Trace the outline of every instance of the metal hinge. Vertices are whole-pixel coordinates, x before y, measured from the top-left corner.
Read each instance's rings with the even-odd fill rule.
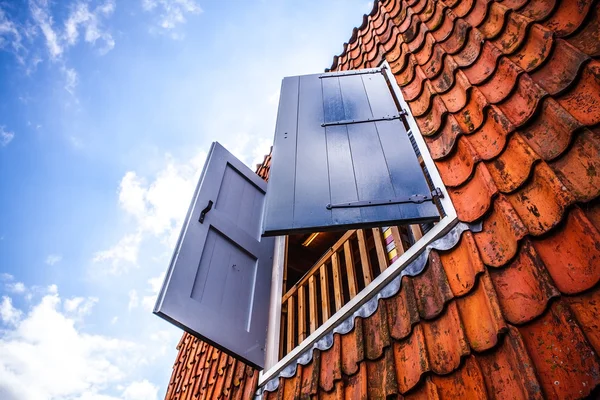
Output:
[[[360,123],[371,122],[391,120],[398,119],[407,114],[406,110],[402,110],[400,113],[376,118],[369,118],[357,120],[351,119],[353,120],[343,120],[339,121],[322,123],[321,126],[323,127],[341,125],[347,125]]]
[[[327,73],[319,76],[319,79],[335,77],[345,76],[370,74],[383,73],[385,69],[385,65],[384,67],[378,68],[355,70],[346,71],[333,73]]]
[[[374,206],[398,204],[404,204],[409,203],[420,204],[426,201],[432,201],[436,198],[444,198],[443,193],[440,188],[435,188],[430,195],[416,194],[411,196],[399,198],[384,200],[361,201],[333,204],[327,204],[326,208],[330,210],[336,208],[352,208]]]

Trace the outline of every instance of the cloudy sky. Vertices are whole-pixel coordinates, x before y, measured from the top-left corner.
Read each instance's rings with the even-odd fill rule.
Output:
[[[211,141],[218,140],[250,166],[260,161],[272,142],[281,79],[285,76],[321,72],[332,61],[372,3],[365,0],[238,0],[0,0],[0,399],[7,400],[83,399],[88,400],[151,400],[163,398],[181,332],[150,313],[195,183]]]

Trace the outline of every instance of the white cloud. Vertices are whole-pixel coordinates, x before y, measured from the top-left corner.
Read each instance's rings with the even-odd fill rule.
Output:
[[[26,289],[25,285],[21,282],[15,282],[7,285],[7,290],[11,292],[20,294],[25,292],[27,290]]]
[[[110,324],[111,322],[111,326],[112,325],[116,324],[118,322],[119,318],[118,316],[114,316],[111,320]]]
[[[137,308],[139,304],[139,297],[136,290],[132,289],[133,290],[130,290],[128,296],[129,294],[128,310],[132,311],[130,310]]]
[[[45,263],[51,266],[53,266],[61,261],[62,261],[62,255],[58,254],[50,254],[46,257],[45,262]]]
[[[96,303],[98,303],[99,299],[95,297],[90,297],[86,298],[82,297],[73,297],[64,301],[63,309],[64,307],[65,312],[71,315],[80,319],[87,315],[91,313],[92,309]]]
[[[22,37],[20,33],[16,24],[8,18],[5,12],[0,7],[0,50],[7,50],[11,51],[16,55],[18,60],[22,63],[23,61],[20,55],[23,49],[22,41]]]
[[[156,400],[158,396],[158,388],[147,380],[132,382],[123,392],[123,400]]]
[[[158,238],[170,248],[175,244],[181,225],[188,209],[190,200],[199,175],[200,169],[206,157],[206,152],[201,152],[187,163],[177,163],[168,154],[166,167],[158,172],[153,181],[149,182],[134,171],[127,171],[120,182],[118,193],[118,203],[128,216],[132,217],[136,225],[135,233],[129,233],[122,237],[119,242],[110,249],[97,252],[93,258],[94,264],[109,265],[104,271],[110,274],[121,274],[133,267],[137,267],[140,246],[144,238],[150,236]]]
[[[8,325],[13,325],[17,324],[21,317],[22,313],[21,311],[13,307],[11,298],[3,295],[0,305],[0,318],[2,322]]]
[[[118,388],[114,385],[121,384],[128,388],[132,388],[127,395],[132,396],[139,394],[148,395],[147,399],[155,399],[154,387],[139,381],[127,385],[127,381],[134,367],[142,362],[145,351],[141,346],[130,342],[101,335],[88,334],[80,330],[76,319],[60,311],[61,300],[57,292],[45,295],[27,314],[13,307],[10,298],[4,296],[0,308],[0,315],[3,321],[10,321],[12,328],[4,332],[0,338],[0,398],[8,400],[84,399],[89,400],[118,400],[107,393]],[[74,298],[64,302],[63,307],[75,312],[85,305],[86,301]],[[142,398],[130,397],[131,400],[137,400]],[[122,398],[127,399],[124,391]]]
[[[0,126],[0,146],[4,147],[8,145],[14,138],[14,132],[8,131],[5,126]]]
[[[102,19],[110,16],[115,11],[115,1],[109,0],[92,10],[90,10],[88,3],[83,1],[76,2],[72,7],[71,13],[65,22],[65,27],[63,36],[66,43],[71,46],[77,43],[81,30],[84,36],[84,40],[90,44],[95,45],[97,41],[102,40],[104,45],[99,48],[100,54],[105,54],[114,48],[115,42],[111,34],[107,31],[103,29]]]
[[[92,260],[95,264],[99,264],[104,267],[103,271],[108,274],[118,275],[124,273],[132,267],[137,267],[139,249],[141,242],[141,234],[139,233],[129,234],[125,236],[116,244],[112,247],[106,250],[96,252]]]
[[[63,72],[65,76],[65,82],[64,89],[72,95],[76,94],[75,93],[75,90],[78,84],[79,80],[77,72],[72,68],[65,68],[64,67]]]
[[[199,14],[203,11],[195,0],[142,0],[142,7],[144,11],[157,13],[157,27],[150,30],[164,33],[169,32],[173,38],[180,38],[181,34],[174,34],[173,31],[177,26],[186,23],[186,14]]]
[[[59,36],[54,29],[54,22],[49,10],[49,4],[48,0],[30,0],[30,13],[36,25],[42,32],[46,41],[46,46],[51,60],[55,60],[63,54],[63,48]]]

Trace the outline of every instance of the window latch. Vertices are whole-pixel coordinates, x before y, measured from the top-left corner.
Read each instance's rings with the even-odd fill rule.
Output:
[[[385,205],[402,204],[411,203],[420,204],[426,201],[433,201],[434,199],[443,197],[443,193],[440,188],[436,188],[428,195],[416,194],[406,197],[402,197],[383,200],[373,200],[349,202],[334,204],[327,204],[326,207],[329,210],[336,208],[354,208]]]

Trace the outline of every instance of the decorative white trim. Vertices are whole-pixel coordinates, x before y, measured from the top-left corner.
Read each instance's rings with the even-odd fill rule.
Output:
[[[382,289],[426,249],[429,244],[449,232],[458,222],[456,211],[449,197],[448,193],[414,118],[404,98],[387,61],[384,61],[380,66],[390,85],[393,93],[402,109],[407,111],[406,119],[434,186],[442,191],[443,197],[439,199],[446,215],[428,232],[402,255],[389,267],[315,331],[276,364],[266,370],[260,371],[258,384],[259,388],[275,377],[289,364],[299,357],[319,340],[363,305],[376,293]],[[278,305],[272,309],[277,308],[281,313],[281,301],[278,301]],[[278,337],[280,327],[275,327]],[[269,330],[273,329],[270,325]]]

